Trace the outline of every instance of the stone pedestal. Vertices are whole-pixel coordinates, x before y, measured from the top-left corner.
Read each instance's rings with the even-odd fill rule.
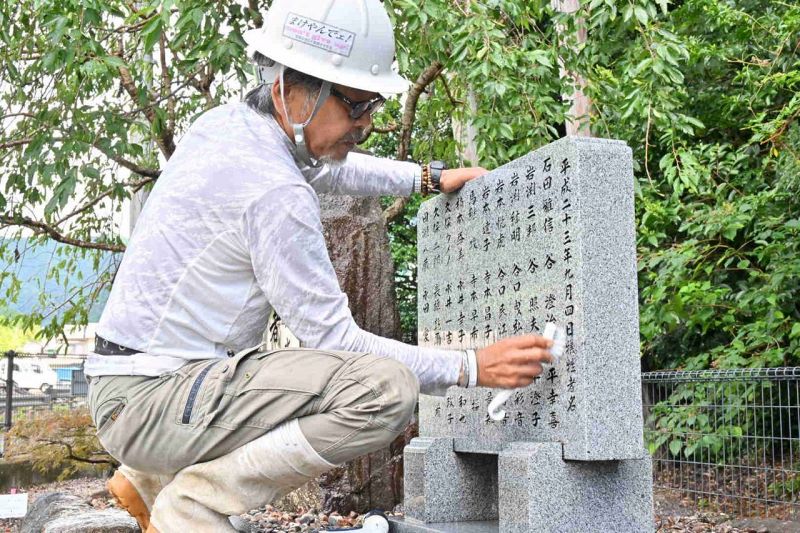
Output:
[[[609,461],[564,461],[561,443],[510,442],[499,455],[459,453],[453,450],[453,440],[446,438],[416,438],[405,450],[406,469],[405,518],[392,520],[392,533],[438,532],[443,533],[608,533],[636,533],[652,531],[652,474],[650,457],[643,451],[640,459]]]
[[[498,521],[472,521],[458,522],[436,523],[425,523],[411,518],[400,519],[392,518],[390,521],[390,533],[499,533]]]

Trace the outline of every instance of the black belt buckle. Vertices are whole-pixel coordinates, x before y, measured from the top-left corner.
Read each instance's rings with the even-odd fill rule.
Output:
[[[124,346],[114,343],[103,338],[96,334],[95,339],[95,347],[94,352],[100,355],[115,356],[131,356],[142,352],[128,348]]]

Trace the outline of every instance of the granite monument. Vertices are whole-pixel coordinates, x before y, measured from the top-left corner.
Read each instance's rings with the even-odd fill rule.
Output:
[[[493,421],[486,410],[498,390],[451,388],[445,398],[425,396],[420,399],[420,435],[405,448],[405,519],[392,521],[393,532],[439,531],[444,532],[640,532],[653,530],[651,461],[644,449],[641,399],[632,153],[624,142],[568,136],[473,181],[456,194],[441,195],[422,204],[418,217],[418,257],[419,344],[447,348],[479,348],[509,336],[542,332],[549,321],[565,329],[565,353],[527,388],[515,391],[505,406],[505,419]]]

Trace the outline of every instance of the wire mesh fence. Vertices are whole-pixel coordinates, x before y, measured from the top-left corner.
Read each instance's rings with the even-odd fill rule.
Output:
[[[653,458],[655,487],[688,497],[699,507],[729,513],[741,517],[768,517],[782,519],[796,519],[800,513],[800,434],[800,368],[713,370],[693,372],[652,372],[643,374],[643,405],[645,417],[645,438]]]
[[[800,515],[800,367],[794,368],[651,372],[642,375],[645,439],[653,459],[655,488],[690,498],[695,505],[744,517],[758,516],[797,520]],[[0,415],[6,428],[10,428],[16,418],[35,416],[39,412],[73,408],[85,404],[88,388],[83,371],[84,355],[58,356],[5,352],[0,359],[0,398],[5,403]]]
[[[37,412],[71,408],[85,404],[88,387],[83,371],[84,355],[57,356],[38,354],[17,353],[12,351],[3,353],[0,359],[0,397],[5,404],[0,414],[4,428],[9,429],[13,424],[14,419],[23,416],[35,416]]]

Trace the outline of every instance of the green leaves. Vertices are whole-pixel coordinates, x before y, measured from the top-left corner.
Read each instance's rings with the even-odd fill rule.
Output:
[[[146,54],[151,53],[156,43],[158,42],[162,35],[164,22],[161,17],[153,16],[149,22],[144,26],[141,33],[141,37],[143,40],[143,52]]]
[[[127,169],[139,167],[157,172],[160,159],[169,157],[174,138],[185,131],[195,115],[241,91],[240,79],[227,76],[232,71],[241,72],[247,62],[240,34],[251,23],[252,13],[235,7],[236,1],[213,2],[209,0],[126,2],[115,0],[24,0],[0,5],[0,42],[5,53],[0,57],[0,79],[7,81],[0,90],[4,112],[0,118],[0,164],[7,170],[2,181],[1,215],[17,221],[32,220],[37,224],[24,231],[19,225],[7,231],[0,243],[0,253],[6,253],[3,244],[33,234],[16,260],[25,261],[25,252],[52,245],[45,235],[55,233],[82,243],[120,249],[123,239],[117,213],[144,177]],[[40,306],[21,319],[27,327],[42,322],[42,336],[54,336],[65,323],[86,321],[88,306],[111,280],[102,266],[96,280],[81,280],[81,288],[54,294],[42,290]],[[48,277],[64,282],[74,267],[73,259],[86,253],[85,249],[64,247],[62,260],[52,262]],[[0,308],[15,300],[24,284],[12,271],[0,276]]]
[[[77,182],[77,173],[76,169],[72,168],[64,179],[62,179],[53,191],[49,201],[45,207],[45,217],[50,218],[56,210],[63,208],[71,198],[75,190]]]
[[[420,101],[411,149],[414,160],[444,159],[451,164],[478,164],[493,168],[560,137],[576,76],[587,81],[585,92],[591,97],[594,135],[625,140],[634,150],[643,354],[649,368],[693,368],[796,364],[800,355],[800,317],[795,303],[800,299],[800,125],[800,64],[797,47],[788,46],[800,31],[800,6],[756,0],[744,5],[713,0],[653,1],[590,0],[575,14],[553,13],[549,0],[513,1],[385,0],[396,27],[398,66],[412,81],[433,61],[442,61],[447,69]],[[236,98],[250,83],[242,36],[259,15],[234,0],[152,0],[135,4],[113,0],[20,0],[18,9],[0,5],[0,79],[8,81],[0,93],[4,108],[19,115],[1,120],[0,143],[21,143],[0,152],[0,164],[9,170],[4,177],[0,207],[14,215],[37,212],[50,222],[67,215],[80,203],[105,194],[97,209],[89,209],[69,221],[70,236],[96,242],[123,242],[110,214],[131,194],[125,183],[140,177],[117,165],[117,159],[156,170],[166,141],[179,137],[201,111]],[[393,226],[392,235],[404,328],[414,331],[414,202],[404,221]],[[397,132],[371,138],[370,148],[385,155],[395,153]],[[393,100],[378,119],[384,125],[401,120],[399,101]],[[7,276],[0,283],[0,294],[19,285]],[[582,45],[573,36],[584,26],[589,34]],[[469,126],[475,139],[455,135]],[[693,443],[683,441],[682,454]]]
[[[644,357],[649,368],[690,368],[750,366],[797,363],[800,355],[800,338],[791,334],[800,317],[794,303],[800,296],[800,251],[798,247],[800,133],[795,119],[800,111],[798,49],[784,46],[800,32],[800,7],[757,0],[744,7],[715,0],[691,0],[687,2],[590,0],[576,15],[554,14],[547,2],[471,2],[454,4],[436,0],[390,2],[398,27],[399,64],[411,79],[434,58],[444,62],[452,100],[437,86],[420,108],[413,152],[416,159],[441,158],[452,161],[458,152],[449,126],[467,122],[475,129],[479,163],[492,168],[554,139],[567,111],[559,95],[572,93],[570,81],[559,78],[561,67],[586,79],[593,106],[594,135],[626,140],[635,152],[642,337]],[[589,39],[580,47],[571,37],[581,24],[587,25]],[[439,7],[438,18],[422,14]],[[476,106],[467,105],[471,90]]]
[[[680,455],[680,452],[683,446],[683,444],[681,440],[675,439],[677,440],[672,440],[669,445],[669,449],[673,456],[677,456]]]
[[[497,166],[555,138],[554,124],[561,122],[567,106],[558,99],[560,94],[569,92],[569,81],[560,79],[556,51],[552,48],[556,38],[555,27],[550,24],[549,2],[539,1],[521,3],[509,1],[453,3],[445,0],[433,0],[420,3],[403,0],[386,2],[395,17],[398,42],[398,62],[406,75],[413,79],[434,60],[443,61],[450,94],[437,87],[422,105],[418,114],[419,127],[413,148],[415,158],[425,159],[433,156],[453,161],[457,153],[451,125],[472,123],[481,134],[475,141],[478,158],[473,164]],[[436,151],[446,146],[447,152]]]
[[[757,1],[745,14],[715,0],[687,1],[659,21],[648,12],[646,31],[639,32],[638,47],[618,48],[616,68],[593,79],[594,98],[612,136],[626,136],[640,162],[637,210],[639,222],[641,317],[644,354],[648,368],[687,368],[796,365],[800,354],[800,342],[790,334],[799,317],[795,302],[800,294],[800,263],[795,221],[798,210],[798,152],[800,133],[796,124],[788,125],[785,118],[796,111],[797,81],[790,76],[774,76],[777,64],[782,72],[796,72],[799,65],[797,50],[788,52],[779,45],[800,28],[800,10],[787,4],[775,10]],[[632,6],[630,20],[642,25]],[[610,85],[613,78],[623,89]]]

